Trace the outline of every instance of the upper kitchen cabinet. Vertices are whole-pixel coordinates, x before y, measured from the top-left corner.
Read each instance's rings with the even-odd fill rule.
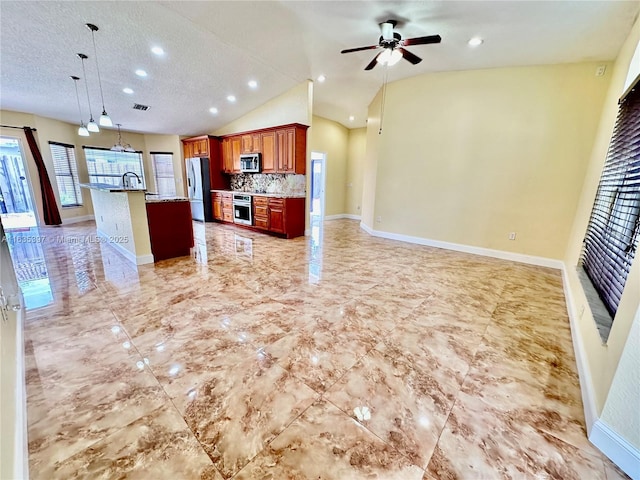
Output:
[[[262,155],[262,173],[277,173],[276,157],[277,153],[276,144],[276,131],[270,131],[261,133]]]
[[[240,171],[239,156],[245,153],[261,153],[262,157],[261,173],[287,173],[306,174],[306,134],[307,126],[299,124],[291,124],[278,127],[269,128],[238,134],[223,138],[223,162],[226,173],[236,173]]]
[[[242,146],[241,153],[245,154],[256,153],[260,153],[262,150],[262,144],[261,137],[260,133],[249,133],[241,135],[241,144]]]
[[[294,125],[276,129],[276,147],[277,151],[276,158],[276,168],[279,173],[287,173],[306,174],[306,130],[308,127],[296,124]]]
[[[182,140],[183,144],[183,152],[185,158],[209,158],[211,150],[211,144],[210,146],[211,139],[215,139],[215,137],[208,136],[204,136],[194,137]]]
[[[234,136],[232,137],[225,137],[222,141],[222,158],[223,172],[232,174],[240,172],[240,155],[242,152],[242,136]]]
[[[231,142],[231,151],[233,163],[233,168],[232,173],[238,173],[241,171],[240,160],[240,156],[242,148],[242,137],[232,137]]]

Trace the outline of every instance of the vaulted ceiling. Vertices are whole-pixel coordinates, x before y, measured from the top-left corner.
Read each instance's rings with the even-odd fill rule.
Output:
[[[405,38],[436,34],[442,35],[442,44],[407,47],[424,60],[416,66],[404,61],[388,69],[389,81],[431,72],[572,62],[614,60],[640,9],[640,1],[417,1],[413,2],[375,1],[203,1],[199,2],[103,1],[5,1],[0,2],[0,108],[31,113],[75,123],[80,122],[74,87],[70,75],[84,76],[76,52],[88,54],[86,79],[94,118],[99,116],[102,107],[91,34],[84,24],[93,23],[100,28],[95,34],[106,109],[114,121],[131,131],[192,135],[211,132],[308,79],[327,78],[314,84],[314,113],[351,127],[364,126],[368,105],[382,84],[383,68],[363,71],[375,54],[372,50],[341,55],[341,49],[376,44],[380,34],[379,23],[391,18],[400,21],[396,29]],[[89,119],[84,77],[79,84],[84,121]],[[483,45],[473,48],[466,43],[474,35],[485,39]],[[151,106],[147,111],[133,110],[133,103]],[[156,45],[165,52],[159,57],[150,51]],[[148,72],[145,78],[135,75],[138,68]],[[249,80],[258,82],[255,88],[248,87]],[[227,100],[228,94],[236,97],[234,104]],[[127,87],[133,90],[132,95],[122,92]]]

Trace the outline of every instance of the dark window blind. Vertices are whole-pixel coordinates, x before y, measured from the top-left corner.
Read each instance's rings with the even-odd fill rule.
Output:
[[[79,185],[76,159],[74,146],[56,142],[49,142],[51,152],[58,191],[62,207],[74,207],[82,205],[82,197]]]
[[[585,236],[582,255],[582,265],[592,283],[610,314],[615,316],[630,268],[637,248],[640,223],[640,86],[635,86],[621,102],[617,119]]]
[[[141,152],[117,152],[102,148],[83,146],[87,165],[90,183],[102,183],[117,186],[122,186],[122,175],[126,172],[132,172],[138,175],[142,183],[141,188],[145,188],[145,185]]]
[[[173,165],[173,157],[172,153],[151,152],[154,174],[156,185],[157,193],[161,195],[175,196],[176,192]]]

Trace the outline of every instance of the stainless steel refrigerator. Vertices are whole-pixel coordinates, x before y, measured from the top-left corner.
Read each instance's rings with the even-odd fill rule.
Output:
[[[191,206],[192,218],[199,221],[213,221],[212,201],[211,196],[210,171],[209,158],[188,158],[186,161],[186,167],[188,190],[188,195]]]

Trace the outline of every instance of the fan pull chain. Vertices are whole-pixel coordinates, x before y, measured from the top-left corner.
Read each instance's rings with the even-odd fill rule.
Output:
[[[380,119],[379,136],[382,132],[383,128],[383,122],[384,112],[386,100],[386,92],[388,77],[388,68],[387,64],[383,64],[383,82],[382,91],[381,106]]]

